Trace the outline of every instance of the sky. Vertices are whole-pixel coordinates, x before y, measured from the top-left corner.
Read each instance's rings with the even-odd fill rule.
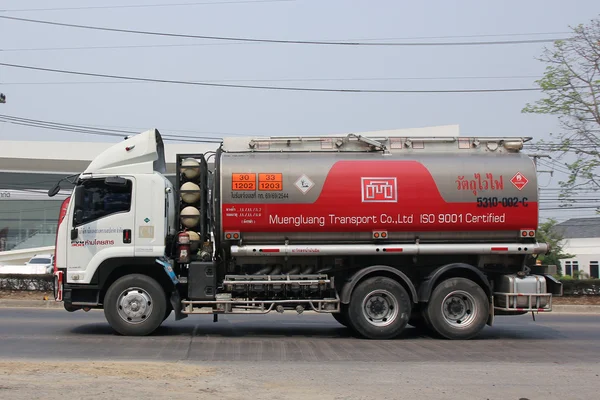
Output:
[[[333,93],[267,90],[121,81],[114,79],[59,74],[0,66],[0,91],[7,96],[7,104],[0,104],[0,114],[47,121],[140,131],[155,127],[165,134],[218,137],[234,135],[311,135],[459,124],[461,136],[530,136],[538,141],[559,130],[556,117],[520,113],[524,105],[541,97],[540,92],[442,93]],[[0,19],[0,62],[55,69],[172,80],[235,83],[233,84],[348,89],[425,90],[532,88],[546,66],[536,59],[550,43],[456,46],[349,46],[257,43],[154,36],[87,30]],[[583,0],[569,2],[552,0],[487,2],[479,1],[429,1],[425,2],[322,0],[223,0],[175,0],[70,1],[0,0],[0,15],[102,27],[199,35],[304,41],[423,42],[446,42],[568,38],[569,27],[588,21],[600,15],[600,2]],[[0,123],[0,140],[113,141],[119,139]],[[540,187],[558,187],[559,171],[540,175]],[[569,216],[589,215],[590,210],[571,210]],[[558,168],[557,161],[549,161],[547,170]]]

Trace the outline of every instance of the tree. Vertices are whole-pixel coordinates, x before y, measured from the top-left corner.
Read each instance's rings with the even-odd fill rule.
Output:
[[[537,233],[537,240],[541,243],[548,243],[552,251],[548,254],[539,256],[538,259],[541,260],[543,265],[556,265],[557,269],[558,275],[562,275],[562,269],[560,264],[560,260],[574,257],[573,255],[564,253],[562,244],[563,236],[559,229],[556,228],[557,221],[553,219],[550,219],[539,225]]]
[[[532,104],[527,104],[521,112],[530,113],[558,115],[562,132],[554,135],[553,141],[547,143],[542,141],[536,144],[539,150],[557,153],[558,160],[568,154],[572,157],[565,164],[569,172],[568,180],[559,182],[562,188],[561,197],[568,201],[575,188],[584,188],[599,191],[600,152],[600,20],[594,18],[587,26],[581,25],[574,28],[572,38],[555,41],[553,48],[545,48],[539,60],[547,64],[543,77],[536,81],[545,97]]]

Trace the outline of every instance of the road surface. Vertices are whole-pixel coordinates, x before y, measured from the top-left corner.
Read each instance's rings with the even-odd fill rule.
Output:
[[[115,335],[105,321],[102,311],[68,313],[61,310],[15,309],[0,309],[0,398],[23,399],[35,398],[35,393],[46,399],[59,399],[67,389],[71,394],[109,398],[135,397],[195,399],[210,395],[228,399],[247,399],[260,395],[275,399],[386,399],[414,398],[449,399],[595,399],[600,378],[600,315],[578,315],[556,314],[537,315],[535,323],[530,315],[515,317],[498,317],[494,327],[487,327],[478,339],[467,341],[448,341],[430,338],[409,327],[401,339],[387,341],[369,341],[355,338],[329,315],[292,314],[257,316],[221,316],[217,324],[209,316],[194,316],[175,322],[172,315],[154,335],[147,337],[124,337]]]

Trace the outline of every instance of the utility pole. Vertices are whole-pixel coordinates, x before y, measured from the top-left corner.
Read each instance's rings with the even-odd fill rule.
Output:
[[[550,170],[539,170],[537,169],[538,165],[537,162],[538,158],[552,158],[548,155],[544,154],[529,154],[529,156],[533,158],[534,164],[538,173],[550,173],[551,177],[552,176],[554,171]]]

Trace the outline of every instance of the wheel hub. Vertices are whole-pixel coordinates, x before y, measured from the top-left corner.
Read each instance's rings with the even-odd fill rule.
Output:
[[[363,301],[363,315],[368,322],[376,326],[386,326],[394,322],[398,315],[399,306],[396,298],[389,292],[385,290],[377,290],[368,294]]]
[[[449,313],[454,316],[460,316],[465,313],[466,305],[465,305],[463,300],[462,299],[452,298],[448,306],[449,310]]]
[[[463,291],[455,291],[448,294],[442,303],[442,313],[446,322],[455,327],[467,327],[474,322],[477,311],[477,304],[474,298],[470,293]]]
[[[126,322],[135,324],[140,323],[147,319],[152,312],[153,308],[152,300],[149,294],[141,288],[131,288],[122,292],[119,296],[117,301],[118,313],[121,318]]]
[[[386,312],[387,307],[383,300],[380,300],[382,299],[378,297],[371,300],[370,307],[371,312],[375,315],[379,315],[384,313],[385,310]]]

